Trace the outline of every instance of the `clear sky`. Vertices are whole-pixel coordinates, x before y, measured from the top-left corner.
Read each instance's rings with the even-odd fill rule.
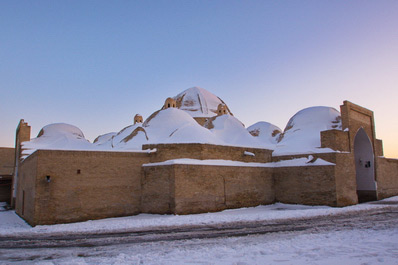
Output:
[[[284,129],[289,118],[302,108],[313,106],[331,106],[338,109],[345,99],[373,110],[375,114],[377,138],[383,139],[386,156],[398,158],[398,1],[265,1],[202,0],[164,1],[0,1],[0,146],[13,146],[17,124],[22,117],[32,126],[32,138],[45,125],[56,122],[66,122],[79,127],[91,141],[98,135],[119,130],[132,123],[135,114],[139,113],[146,117],[163,105],[165,99],[193,86],[203,87],[223,99],[237,118],[248,126],[258,121],[268,121]]]

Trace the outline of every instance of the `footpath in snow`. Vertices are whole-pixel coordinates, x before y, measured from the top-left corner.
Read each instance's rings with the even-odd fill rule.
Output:
[[[310,217],[334,215],[389,207],[387,203],[394,203],[398,202],[398,196],[380,201],[339,208],[324,206],[314,206],[292,205],[277,203],[270,205],[228,210],[220,212],[189,215],[168,215],[140,214],[135,216],[112,218],[67,224],[45,225],[31,227],[13,211],[4,209],[4,204],[0,205],[0,235],[4,236],[8,235],[13,236],[43,233],[100,233],[131,230],[148,230],[163,227],[168,227],[192,225],[212,225],[239,222],[270,221],[284,219],[292,219]]]

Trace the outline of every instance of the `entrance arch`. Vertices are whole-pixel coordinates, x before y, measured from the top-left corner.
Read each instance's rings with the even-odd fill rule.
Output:
[[[357,193],[359,202],[364,202],[368,201],[377,200],[376,183],[375,179],[374,156],[373,150],[371,142],[364,129],[360,128],[357,133],[354,140],[354,149],[355,163],[356,173]]]

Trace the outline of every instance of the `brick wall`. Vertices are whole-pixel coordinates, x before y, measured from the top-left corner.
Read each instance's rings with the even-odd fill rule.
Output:
[[[18,178],[19,178],[16,195],[15,205],[15,209],[16,213],[27,221],[30,225],[35,225],[36,201],[35,202],[36,188],[37,164],[38,160],[38,156],[37,152],[30,156],[21,163],[19,170]]]
[[[8,148],[0,147],[0,177],[3,176],[12,176],[14,168],[15,154],[15,149],[13,148]]]
[[[10,203],[11,201],[11,195],[12,177],[14,169],[15,149],[13,148],[0,148],[0,202],[5,202]]]
[[[321,131],[321,147],[324,148],[331,148],[332,150],[339,151],[350,151],[350,145],[348,132],[345,132],[341,130],[337,130],[333,130]]]
[[[108,152],[39,150],[26,159],[21,165],[19,173],[21,179],[17,202],[17,213],[22,215],[22,189],[25,190],[25,201],[28,191],[33,191],[33,195],[29,195],[29,200],[36,202],[34,212],[30,210],[23,215],[31,225],[72,222],[110,217],[131,215],[141,212],[140,206],[141,200],[141,164],[149,162],[149,155],[144,153]],[[32,206],[25,203],[25,210]]]
[[[398,159],[389,159],[381,157],[377,157],[377,188],[378,200],[383,199],[389,197],[398,195]]]
[[[215,159],[230,160],[248,162],[270,162],[272,151],[258,148],[250,148],[227,146],[223,146],[207,144],[152,144],[150,145],[143,145],[143,150],[156,148],[157,152],[151,155],[151,162],[159,162],[174,159],[181,158],[202,159],[200,160],[209,159]],[[255,154],[255,156],[245,155],[245,151]]]
[[[160,208],[160,213],[166,213],[185,214],[218,211],[229,208],[247,207],[273,203],[274,199],[272,173],[272,169],[268,168],[242,167],[213,166],[203,165],[180,165],[157,166],[149,166],[143,167],[143,206],[142,208],[144,212],[156,212]]]
[[[337,201],[335,179],[335,166],[311,166],[309,167],[292,167],[274,168],[274,177],[275,197],[276,201],[284,203],[317,205],[324,205],[337,206]]]
[[[356,134],[361,127],[364,129],[370,140],[374,150],[375,148],[375,143],[376,139],[375,134],[374,115],[372,111],[355,104],[348,101],[344,101],[340,107],[341,111],[342,121],[343,130],[349,128],[350,151],[354,150],[354,141]]]

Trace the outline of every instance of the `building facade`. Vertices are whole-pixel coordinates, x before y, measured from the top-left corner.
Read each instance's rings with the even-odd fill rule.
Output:
[[[341,114],[342,130],[333,129],[320,132],[321,148],[330,148],[332,152],[322,153],[285,155],[275,156],[272,150],[209,144],[181,143],[149,144],[143,145],[142,150],[132,152],[53,150],[37,150],[21,162],[21,142],[26,140],[30,127],[22,120],[17,130],[16,151],[17,157],[16,161],[17,169],[14,176],[16,213],[32,225],[39,225],[72,222],[145,213],[168,214],[188,214],[218,211],[231,208],[248,207],[278,202],[298,204],[340,206],[353,205],[363,201],[378,200],[398,194],[398,160],[384,158],[381,140],[376,139],[373,112],[345,100],[340,108]],[[169,98],[164,108],[172,107],[175,102]],[[222,105],[219,110],[227,112]]]

